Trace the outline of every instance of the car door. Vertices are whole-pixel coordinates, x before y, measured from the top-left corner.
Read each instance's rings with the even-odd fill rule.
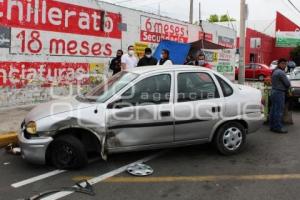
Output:
[[[110,137],[108,139],[108,148],[127,147],[138,147],[144,145],[160,144],[173,142],[174,136],[173,102],[174,80],[172,73],[164,73],[160,74],[156,74],[139,81],[122,94],[119,100],[108,110],[107,119],[107,124]]]
[[[255,75],[255,65],[253,64],[248,64],[250,65],[246,65],[245,68],[245,78],[250,79],[254,79]]]
[[[214,126],[219,120],[222,112],[224,108],[224,104],[220,95],[220,89],[215,82],[215,78],[212,73],[206,72],[179,72],[175,74],[177,78],[176,87],[176,91],[174,108],[175,130],[175,141],[193,140],[202,139],[208,139],[211,133]]]
[[[258,65],[260,64],[255,64],[255,77],[253,78],[258,79],[259,74],[260,75],[263,75],[263,70],[262,66]]]

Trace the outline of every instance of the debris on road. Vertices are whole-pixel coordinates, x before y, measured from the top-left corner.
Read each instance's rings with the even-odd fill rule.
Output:
[[[17,145],[12,143],[10,144],[9,145],[5,147],[6,152],[14,155],[20,155],[21,153],[21,148]]]
[[[131,165],[127,168],[127,172],[131,174],[131,175],[138,176],[148,176],[152,174],[153,174],[154,171],[150,166],[140,163]]]
[[[38,200],[44,197],[46,197],[50,195],[58,192],[67,191],[71,191],[80,193],[85,194],[92,196],[95,196],[96,194],[92,185],[86,180],[82,180],[82,181],[76,183],[75,186],[71,187],[64,187],[60,189],[47,191],[31,197],[23,199],[21,200]]]

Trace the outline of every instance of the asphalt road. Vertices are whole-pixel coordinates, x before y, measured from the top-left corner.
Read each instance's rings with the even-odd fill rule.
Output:
[[[206,199],[221,200],[227,199],[234,200],[293,200],[300,199],[300,108],[294,114],[295,125],[289,127],[289,134],[285,135],[273,134],[265,127],[258,132],[248,136],[248,143],[246,148],[241,154],[228,157],[221,156],[209,145],[194,146],[175,149],[114,155],[110,156],[108,161],[94,160],[87,168],[77,171],[58,171],[48,166],[37,166],[25,163],[20,156],[7,154],[4,150],[0,150],[0,200],[12,200],[25,198],[49,190],[72,186],[77,180],[90,179],[95,182],[93,186],[97,196],[92,196],[76,193],[70,194],[60,193],[62,198],[55,196],[48,197],[44,200],[62,199],[67,200],[128,200],[136,199],[151,200],[156,199],[173,200],[179,199],[202,200]],[[147,162],[154,170],[154,175],[140,178],[134,177],[124,172],[124,166],[141,159],[146,158]],[[15,184],[16,188],[11,185]]]

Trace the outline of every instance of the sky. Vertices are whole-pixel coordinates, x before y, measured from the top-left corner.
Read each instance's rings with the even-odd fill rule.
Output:
[[[158,13],[158,9],[160,6],[161,15],[170,17],[186,21],[188,21],[189,17],[189,4],[190,0],[102,0],[104,1],[136,9]],[[276,15],[276,11],[279,11],[286,16],[299,25],[300,25],[300,13],[295,10],[288,2],[288,0],[246,0],[249,10],[248,20],[274,20]],[[199,2],[201,1],[202,9],[202,19],[204,20],[208,19],[210,14],[217,14],[219,15],[228,13],[230,17],[232,17],[238,20],[240,13],[239,15],[240,0],[198,0],[194,0],[194,19],[195,21],[199,19]],[[295,5],[300,11],[300,0],[291,0]]]

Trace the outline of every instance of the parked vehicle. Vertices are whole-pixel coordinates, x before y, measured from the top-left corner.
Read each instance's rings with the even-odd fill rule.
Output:
[[[293,71],[293,72],[290,73],[289,76],[288,76],[291,82],[291,97],[295,103],[299,104],[300,102],[300,67],[296,67]]]
[[[36,106],[25,118],[18,136],[20,141],[22,155],[25,160],[35,163],[43,164],[48,162],[61,169],[78,168],[85,166],[88,160],[88,153],[97,152],[104,158],[109,154],[115,153],[192,145],[212,142],[221,154],[228,155],[239,153],[245,145],[247,134],[257,131],[263,123],[263,115],[261,111],[261,92],[253,88],[234,84],[218,73],[201,67],[186,66],[154,67],[143,67],[120,72],[87,94],[67,100],[54,101]]]
[[[267,65],[255,63],[252,63],[245,66],[245,78],[248,79],[263,81],[266,79],[264,78],[270,77],[272,73],[272,71]],[[239,68],[236,68],[235,71],[235,75],[236,79],[237,79],[239,72]]]
[[[270,65],[270,69],[273,70],[277,67],[278,63],[278,60],[276,60],[272,61],[272,63]]]

